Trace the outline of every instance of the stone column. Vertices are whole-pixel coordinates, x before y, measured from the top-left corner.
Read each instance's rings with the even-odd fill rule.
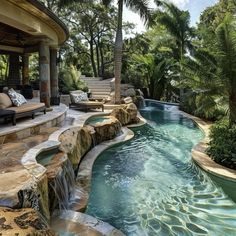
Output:
[[[48,41],[41,41],[39,47],[39,70],[40,88],[40,101],[45,103],[46,107],[50,107],[50,55],[49,46],[47,42]]]
[[[29,85],[29,54],[23,54],[22,59],[22,84],[25,85]]]
[[[51,49],[50,47],[50,77],[51,95],[51,105],[59,105],[59,96],[58,79],[58,74],[57,59],[57,55],[58,49],[56,47],[52,47]]]
[[[19,84],[20,85],[21,85],[21,81],[20,64],[20,59],[18,54],[10,54],[9,57],[9,71],[7,84],[9,88],[17,88]]]

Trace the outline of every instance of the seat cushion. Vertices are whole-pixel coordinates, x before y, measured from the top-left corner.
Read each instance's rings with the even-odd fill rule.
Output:
[[[7,108],[7,110],[11,110],[16,112],[17,114],[19,113],[23,113],[32,111],[45,107],[45,104],[43,103],[26,103],[18,107],[13,107]]]
[[[9,96],[8,95],[4,93],[0,93],[0,109],[3,109],[13,106],[12,102]]]
[[[78,105],[93,106],[101,106],[104,104],[102,102],[90,101],[81,101],[77,103]]]

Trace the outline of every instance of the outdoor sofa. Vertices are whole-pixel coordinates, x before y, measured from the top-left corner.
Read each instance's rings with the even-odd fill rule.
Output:
[[[28,102],[23,104],[19,106],[14,106],[10,98],[7,94],[3,93],[0,93],[0,109],[3,113],[7,113],[3,111],[12,111],[12,121],[14,126],[16,123],[16,119],[24,117],[32,117],[33,120],[34,118],[36,113],[39,112],[44,112],[45,115],[46,113],[46,108],[44,103],[38,103]],[[0,116],[0,118],[4,118],[2,117]],[[1,115],[1,111],[0,113]]]

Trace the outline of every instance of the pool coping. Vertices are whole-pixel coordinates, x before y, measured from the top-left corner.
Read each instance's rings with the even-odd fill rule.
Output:
[[[67,220],[72,222],[81,224],[87,227],[91,228],[100,233],[103,235],[110,236],[125,236],[122,232],[114,227],[108,223],[100,220],[92,216],[79,212],[77,212],[69,210],[64,210],[59,213],[60,212],[56,212],[53,214],[58,214],[59,218],[63,220]]]
[[[213,175],[229,181],[236,182],[236,170],[231,169],[217,163],[213,160],[211,159],[209,155],[206,154],[206,150],[208,146],[209,140],[210,142],[209,136],[210,132],[210,128],[213,123],[202,120],[202,119],[189,114],[182,111],[180,111],[184,116],[189,118],[194,121],[203,132],[204,132],[205,136],[203,140],[202,140],[196,145],[192,148],[191,153],[192,159],[197,166],[198,166],[205,171]]]

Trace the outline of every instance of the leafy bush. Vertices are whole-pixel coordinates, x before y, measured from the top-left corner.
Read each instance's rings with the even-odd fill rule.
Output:
[[[216,162],[227,167],[234,169],[236,169],[236,124],[230,127],[228,119],[225,118],[223,119],[212,126],[210,134],[210,141],[208,151],[207,149],[207,154]]]
[[[65,94],[69,94],[71,92],[69,91],[77,90],[81,90],[85,92],[88,92],[88,88],[85,82],[80,79],[81,74],[80,73],[74,66],[70,66],[63,69],[59,74],[59,89],[61,93]]]

